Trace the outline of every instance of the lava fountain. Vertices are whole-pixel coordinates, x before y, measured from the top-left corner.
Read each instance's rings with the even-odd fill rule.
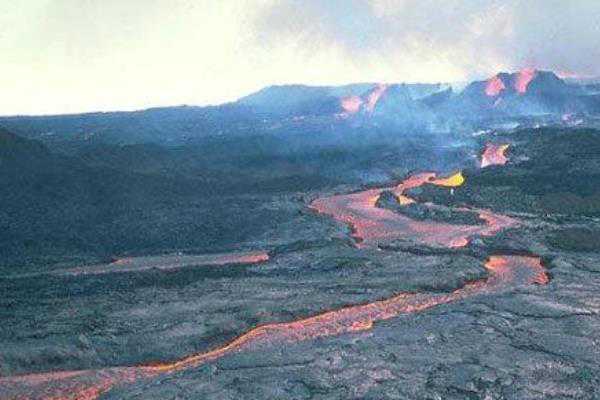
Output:
[[[506,89],[505,85],[501,78],[497,75],[496,75],[487,82],[485,90],[486,95],[490,97],[495,97],[499,95],[502,91]]]
[[[537,70],[532,68],[528,68],[520,71],[517,76],[514,85],[514,89],[520,94],[525,94],[527,91],[529,85],[534,78],[537,74]]]

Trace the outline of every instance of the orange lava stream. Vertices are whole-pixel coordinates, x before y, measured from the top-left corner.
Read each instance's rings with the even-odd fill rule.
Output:
[[[198,266],[215,266],[235,264],[253,264],[265,262],[269,260],[268,253],[260,251],[216,254],[194,255],[169,255],[148,257],[128,258],[119,259],[110,264],[90,266],[85,266],[62,271],[56,271],[57,274],[75,275],[90,274],[100,274],[126,272],[132,272],[148,270],[170,270],[187,267]]]
[[[0,378],[0,398],[8,400],[93,400],[113,387],[194,367],[234,352],[263,345],[273,345],[278,343],[293,342],[368,330],[372,328],[375,322],[390,319],[402,314],[420,312],[436,306],[460,300],[474,295],[496,293],[518,286],[534,284],[546,284],[549,279],[539,258],[522,256],[491,256],[485,265],[489,273],[489,278],[468,283],[461,288],[446,294],[412,293],[403,293],[387,299],[327,312],[316,316],[287,323],[278,323],[261,326],[251,330],[225,346],[209,352],[196,354],[174,362],[134,367],[121,367],[92,370],[38,374],[4,378]]]
[[[509,144],[496,144],[488,143],[482,155],[481,168],[494,165],[505,165],[508,160],[505,154],[509,147]]]
[[[224,346],[208,352],[198,353],[170,363],[65,372],[55,372],[0,378],[0,400],[93,400],[114,387],[195,367],[235,352],[289,342],[294,342],[341,334],[359,332],[371,329],[375,322],[389,319],[404,314],[420,312],[436,306],[483,294],[498,293],[518,286],[548,283],[548,276],[539,258],[524,256],[491,256],[485,264],[488,274],[488,278],[468,283],[451,293],[434,294],[430,293],[402,293],[390,298],[361,305],[347,307],[291,322],[267,324],[253,329]],[[333,216],[337,220],[348,223],[354,228],[356,237],[362,239],[361,246],[371,246],[382,240],[405,238],[423,243],[454,247],[468,245],[468,238],[473,235],[490,235],[517,222],[509,218],[482,209],[479,216],[487,222],[485,226],[454,225],[424,221],[416,221],[384,209],[377,208],[375,204],[383,189],[371,189],[363,192],[317,199],[312,205],[314,209]],[[436,181],[436,173],[423,173],[412,176],[393,189],[396,194],[402,196],[405,190]]]
[[[353,231],[352,235],[357,241],[359,247],[375,247],[379,244],[397,240],[407,240],[428,245],[456,248],[466,246],[470,237],[477,235],[490,236],[506,228],[518,225],[517,221],[509,217],[500,215],[484,210],[478,210],[480,218],[486,221],[486,225],[458,225],[429,221],[418,221],[386,209],[375,207],[376,200],[385,189],[372,189],[366,191],[350,194],[338,195],[315,200],[310,206],[318,212],[329,215],[335,219],[351,226]],[[408,189],[417,187],[427,183],[453,187],[458,179],[456,174],[449,178],[435,179],[436,173],[422,173],[410,177],[392,190],[396,193],[404,204],[412,200],[402,194]]]

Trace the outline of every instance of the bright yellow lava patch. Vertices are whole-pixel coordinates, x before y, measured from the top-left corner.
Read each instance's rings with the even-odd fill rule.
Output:
[[[462,185],[465,181],[465,179],[461,171],[458,172],[446,178],[442,178],[432,181],[432,183],[439,186],[450,187],[457,187]]]
[[[406,196],[402,195],[398,195],[397,198],[399,204],[405,206],[405,205],[409,205],[414,203],[416,202],[412,199]]]

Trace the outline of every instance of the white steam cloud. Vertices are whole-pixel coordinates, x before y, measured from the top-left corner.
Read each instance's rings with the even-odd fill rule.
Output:
[[[59,113],[119,109],[134,109],[158,105],[191,104],[211,104],[229,101],[265,85],[286,83],[333,84],[361,81],[459,81],[487,76],[498,71],[535,67],[584,76],[600,75],[600,2],[590,0],[222,0],[33,0],[29,1],[3,1],[0,5],[0,50],[4,58],[0,66],[0,114],[33,113]]]

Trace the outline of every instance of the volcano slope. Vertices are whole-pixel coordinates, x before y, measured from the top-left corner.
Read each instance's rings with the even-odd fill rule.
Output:
[[[459,206],[488,217],[474,226],[441,221],[413,220],[400,213],[376,207],[380,188],[355,193],[323,195],[306,205],[321,213],[306,212],[318,240],[304,240],[273,247],[261,264],[215,265],[171,269],[114,272],[114,266],[103,266],[101,274],[61,274],[15,277],[6,285],[12,292],[22,289],[21,278],[40,282],[30,290],[44,299],[45,311],[37,317],[50,326],[36,327],[29,318],[9,320],[17,335],[2,360],[13,369],[0,379],[1,398],[116,398],[297,399],[470,398],[477,399],[594,398],[598,396],[598,284],[593,278],[598,272],[598,254],[553,246],[562,225],[570,230],[594,228],[592,219],[556,221],[556,217],[503,208],[504,213],[473,210],[466,201]],[[430,192],[453,199],[476,173],[465,170],[466,182],[461,186],[440,188],[431,175],[419,183],[420,197]],[[389,188],[399,197],[417,190],[400,185]],[[33,360],[44,360],[37,366],[23,357],[24,342],[30,343],[27,355]],[[86,323],[78,327],[64,323],[75,317]],[[99,316],[87,315],[95,302]],[[496,206],[474,201],[478,209]],[[69,310],[59,300],[70,297]],[[48,318],[58,310],[65,315]],[[295,226],[282,226],[278,234]],[[453,203],[440,201],[442,207]],[[72,334],[82,332],[74,341]]]

